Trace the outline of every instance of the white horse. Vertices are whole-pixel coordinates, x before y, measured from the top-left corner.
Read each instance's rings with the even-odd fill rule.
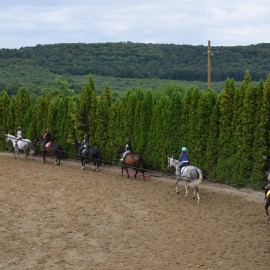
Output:
[[[24,152],[25,154],[25,158],[26,160],[28,156],[31,150],[33,155],[34,150],[34,146],[29,139],[24,139],[18,140],[16,143],[16,137],[12,135],[8,134],[6,134],[6,142],[7,144],[10,140],[12,142],[14,150],[14,158],[16,158],[15,154],[16,152],[19,158],[19,154],[20,150]]]
[[[181,172],[178,166],[179,161],[175,159],[172,157],[168,157],[168,167],[171,168],[172,166],[176,168],[176,175],[177,179],[176,186],[176,193],[179,194],[178,188],[177,185],[180,180],[183,179],[185,180],[185,186],[186,192],[185,196],[187,196],[188,192],[188,182],[194,189],[193,198],[195,198],[195,193],[197,196],[197,201],[199,204],[200,198],[198,187],[198,185],[202,183],[203,178],[202,171],[198,168],[197,167],[188,165],[181,168]]]

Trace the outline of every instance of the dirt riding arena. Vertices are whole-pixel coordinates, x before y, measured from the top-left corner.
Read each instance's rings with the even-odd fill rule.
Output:
[[[175,181],[158,178],[131,180],[120,176],[120,169],[101,166],[100,172],[93,172],[89,166],[84,171],[80,170],[79,162],[64,160],[60,166],[55,166],[51,160],[46,164],[42,164],[41,158],[37,157],[33,160],[14,160],[12,154],[2,153],[0,157],[0,269],[80,269],[137,269],[184,269],[238,269],[265,270],[270,268],[270,226],[265,218],[263,192],[240,191],[226,187],[204,183],[200,187],[201,201],[199,205],[190,196],[185,200],[184,193],[184,186],[180,186],[181,194],[177,196],[173,185]]]

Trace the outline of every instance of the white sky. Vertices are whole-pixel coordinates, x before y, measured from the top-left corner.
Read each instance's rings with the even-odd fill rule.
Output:
[[[69,43],[85,43],[124,42],[181,44],[198,45],[206,45],[210,39],[212,46],[227,46],[246,45],[262,43],[270,43],[270,0],[145,0],[0,0],[0,48],[17,48],[42,44]]]

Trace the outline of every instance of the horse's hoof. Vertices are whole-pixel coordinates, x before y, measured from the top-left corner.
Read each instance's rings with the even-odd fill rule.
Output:
[[[81,170],[84,170],[84,167],[81,167]]]
[[[100,169],[96,169],[96,172],[100,171],[98,170]]]
[[[178,194],[181,192],[177,191],[175,192]]]

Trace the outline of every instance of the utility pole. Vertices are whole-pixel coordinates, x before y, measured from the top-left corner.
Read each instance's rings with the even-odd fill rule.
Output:
[[[212,87],[211,86],[211,58],[212,54],[211,47],[211,42],[209,39],[208,44],[208,52],[207,50],[208,58],[208,88]]]

